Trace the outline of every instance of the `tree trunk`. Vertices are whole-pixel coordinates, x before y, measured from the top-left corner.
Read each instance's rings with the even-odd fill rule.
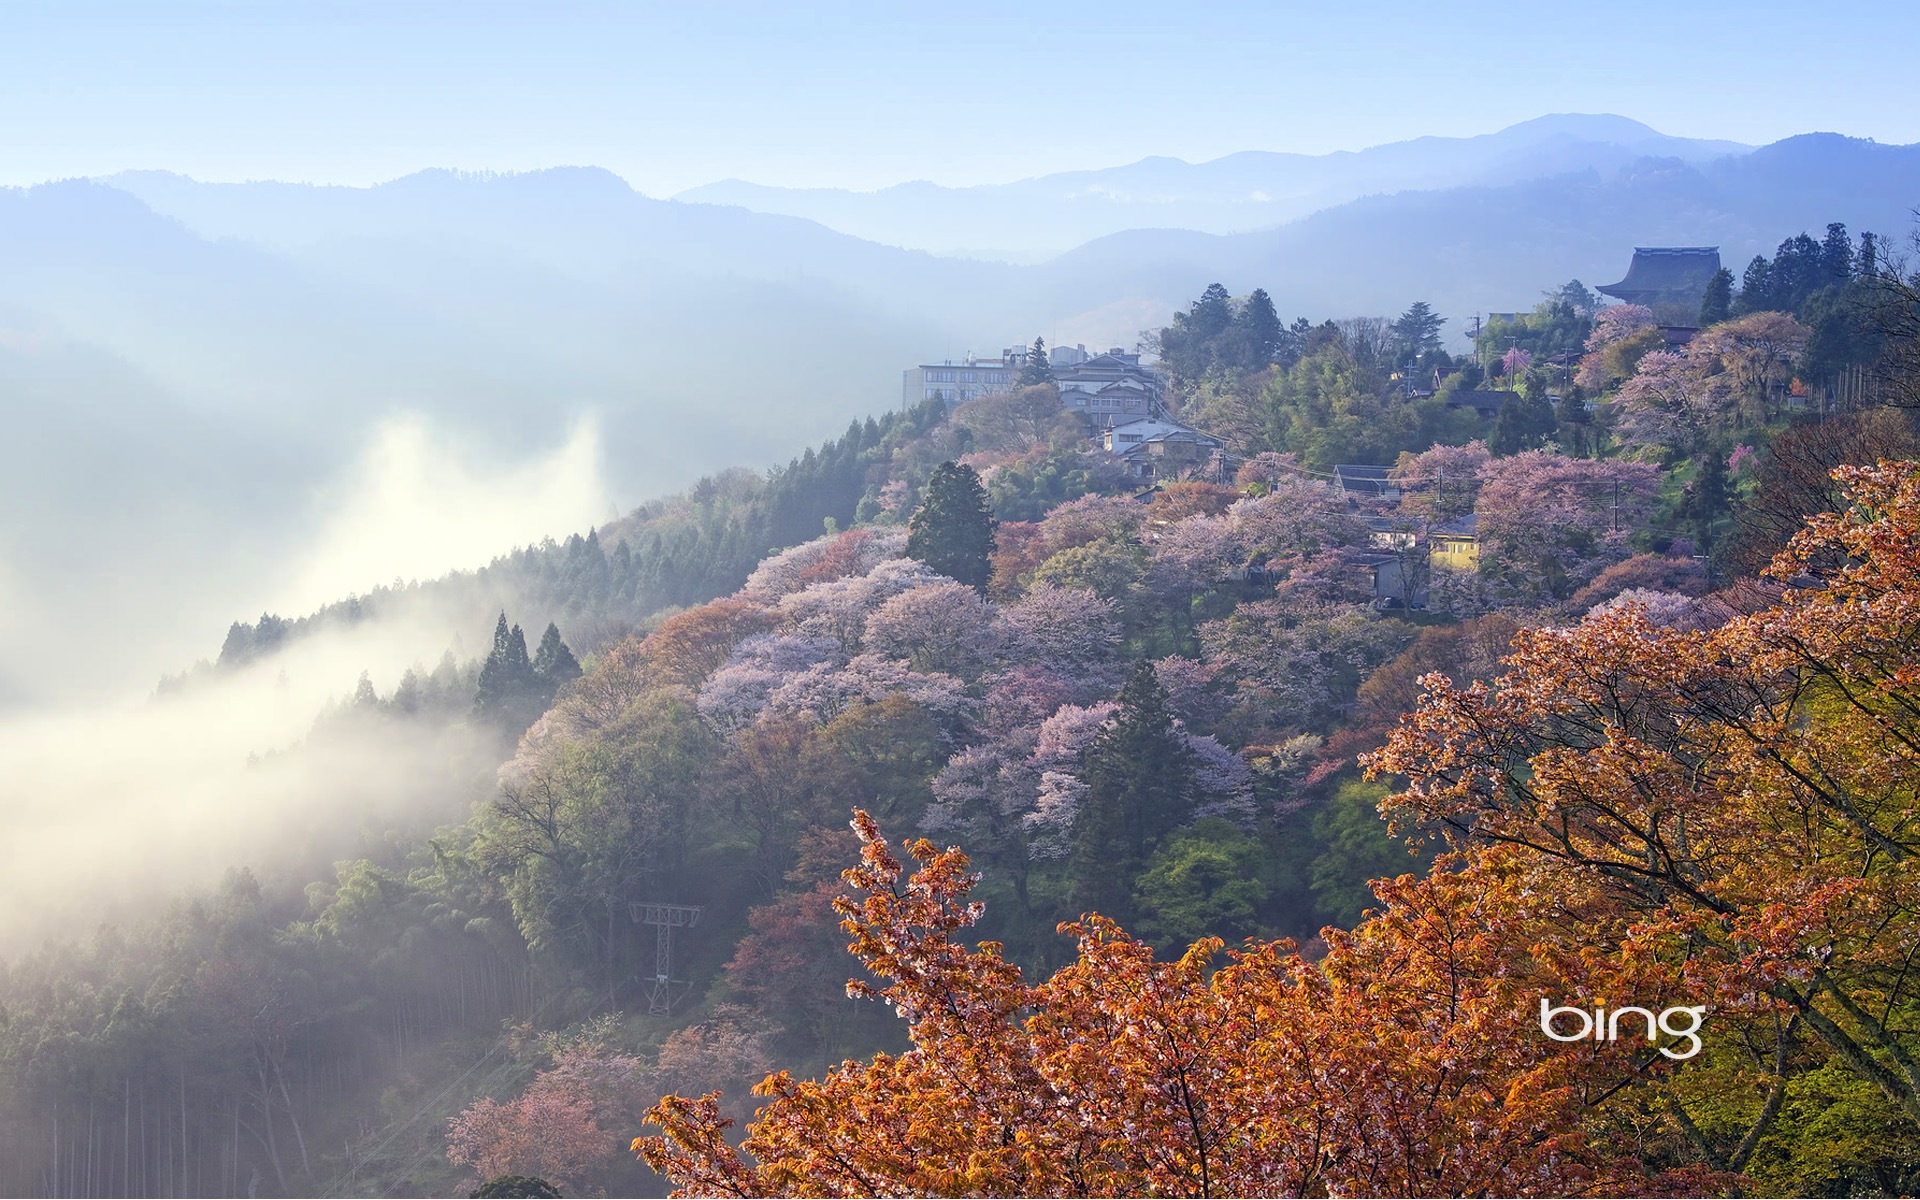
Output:
[[[310,1177],[312,1173],[307,1149],[288,1090],[282,1070],[276,1058],[273,1063],[274,1072],[279,1086],[280,1093],[288,1108],[289,1120],[292,1125],[300,1155],[303,1172]]]

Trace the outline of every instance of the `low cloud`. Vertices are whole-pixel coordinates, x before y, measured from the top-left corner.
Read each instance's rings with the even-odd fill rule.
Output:
[[[329,864],[462,817],[490,787],[499,747],[467,727],[389,720],[332,721],[316,732],[315,717],[351,696],[363,671],[381,695],[390,695],[406,668],[432,665],[449,648],[463,659],[484,651],[488,629],[460,629],[430,606],[408,606],[404,615],[315,632],[242,669],[197,674],[183,691],[154,696],[150,641],[177,645],[183,612],[204,613],[218,603],[195,578],[148,578],[124,597],[116,635],[133,653],[104,650],[86,627],[98,611],[67,615],[17,572],[0,574],[0,593],[35,615],[37,633],[70,655],[117,654],[117,662],[90,661],[85,690],[16,698],[0,730],[0,959],[50,936],[83,933],[103,919],[131,920],[181,892],[212,886],[228,868],[244,866],[292,885],[323,876]],[[452,569],[477,567],[513,547],[590,528],[605,516],[610,500],[600,475],[600,443],[592,423],[577,423],[557,446],[509,460],[456,440],[421,417],[401,417],[378,426],[353,464],[313,497],[306,544],[258,564],[223,611],[246,620],[265,606],[290,617],[395,578],[431,578]],[[130,589],[103,563],[95,582],[102,595]],[[213,625],[198,655],[212,655],[224,625]]]

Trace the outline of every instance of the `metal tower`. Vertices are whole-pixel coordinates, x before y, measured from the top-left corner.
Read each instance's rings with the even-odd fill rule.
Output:
[[[671,979],[672,929],[693,927],[703,910],[700,906],[659,903],[630,902],[630,914],[635,923],[650,924],[657,927],[656,968],[653,984],[649,994],[649,1013],[664,1014],[671,1012],[673,1000],[672,989],[674,984],[687,982]]]

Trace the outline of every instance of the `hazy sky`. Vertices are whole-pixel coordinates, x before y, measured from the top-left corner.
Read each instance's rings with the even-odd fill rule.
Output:
[[[654,196],[729,176],[776,184],[872,187],[918,177],[960,185],[1126,162],[1154,153],[1200,161],[1247,148],[1325,153],[1429,134],[1469,135],[1554,111],[1619,112],[1672,134],[1757,142],[1823,129],[1891,142],[1920,142],[1920,113],[1899,55],[1920,39],[1920,7],[1909,3],[1627,0],[1477,5],[1422,3],[1037,3],[705,3],[273,2],[266,0],[0,0],[0,185],[137,168],[167,168],[205,179],[269,178],[365,184],[431,166],[501,170],[588,163],[609,167]]]

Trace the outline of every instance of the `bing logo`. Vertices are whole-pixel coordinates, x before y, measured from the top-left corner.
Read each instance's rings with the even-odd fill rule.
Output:
[[[1595,1041],[1614,1041],[1620,1037],[1623,1018],[1628,1019],[1628,1035],[1633,1036],[1632,1019],[1643,1020],[1648,1043],[1656,1042],[1661,1034],[1688,1040],[1691,1046],[1683,1051],[1670,1046],[1660,1046],[1660,1053],[1674,1060],[1684,1060],[1695,1056],[1703,1046],[1698,1034],[1705,1012],[1705,1006],[1678,1006],[1668,1008],[1656,1015],[1648,1009],[1632,1006],[1615,1009],[1610,1013],[1602,1006],[1590,1010],[1569,1006],[1551,1007],[1546,997],[1540,999],[1540,1026],[1545,1035],[1558,1042]],[[1556,1025],[1564,1015],[1579,1022],[1577,1032],[1560,1033]]]

